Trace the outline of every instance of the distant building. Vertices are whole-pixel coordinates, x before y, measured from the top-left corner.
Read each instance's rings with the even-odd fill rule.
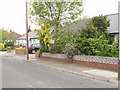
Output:
[[[37,36],[35,31],[30,31],[28,34],[28,41],[29,45],[36,43],[39,43],[38,36]],[[21,44],[25,46],[26,44],[26,34],[24,34],[24,35],[18,38],[16,44],[16,45],[20,45]]]
[[[9,40],[16,40],[22,36],[22,35],[19,34],[11,30],[10,29],[9,36]]]

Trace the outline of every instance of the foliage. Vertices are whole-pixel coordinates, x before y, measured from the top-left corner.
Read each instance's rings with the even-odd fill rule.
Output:
[[[119,49],[118,45],[119,47],[118,42],[114,42],[111,46],[111,50],[110,55],[112,57],[118,57],[119,55]]]
[[[72,44],[68,43],[65,45],[65,50],[66,58],[69,60],[73,60],[74,59],[75,51],[74,46]]]
[[[105,40],[103,36],[98,37],[100,38],[81,38],[77,37],[76,40],[75,44],[74,45],[77,53],[75,54],[82,55],[88,55],[103,56],[112,56],[110,55],[111,53],[111,45],[109,44],[109,40]]]
[[[50,52],[53,53],[64,53],[65,49],[65,45],[68,43],[73,43],[74,41],[74,34],[73,33],[75,29],[70,30],[66,29],[63,31],[61,28],[61,31],[60,29],[58,33],[56,33],[57,38],[56,36],[54,39],[55,41],[53,45],[50,46]]]
[[[39,24],[39,21],[37,21],[41,18],[45,19],[45,21],[47,21],[51,24],[49,25],[56,26],[58,28],[60,26],[66,24],[70,22],[72,22],[78,19],[79,17],[79,16],[83,10],[82,5],[82,0],[80,0],[77,2],[63,2],[65,1],[58,2],[55,0],[53,1],[55,2],[42,2],[39,0],[32,0],[31,2],[32,8],[30,8],[30,11],[31,17],[34,17],[31,19]]]
[[[0,30],[0,37],[1,35],[0,39],[1,37],[0,42],[4,43],[4,41],[9,39],[9,32],[3,28],[1,29]]]
[[[87,24],[85,28],[82,29],[82,31],[80,31],[80,37],[83,38],[97,38],[98,32],[96,28],[97,27],[95,27],[91,24]]]
[[[7,51],[7,48],[3,48],[5,49],[0,50],[1,51]]]
[[[40,55],[43,51],[44,52],[48,51],[50,45],[50,41],[52,37],[52,33],[51,35],[53,29],[49,28],[50,26],[50,24],[45,22],[42,18],[40,21],[42,23],[41,26],[41,30],[35,29],[37,30],[35,30],[38,36],[39,36],[38,40],[39,38],[41,47],[38,52],[39,52]]]
[[[19,46],[22,47],[23,46],[21,42]]]
[[[52,34],[51,33],[53,29],[49,28],[50,24],[49,23],[45,23],[43,19],[41,19],[41,24],[42,22],[41,26],[41,30],[37,29],[35,30],[37,34],[39,37],[38,39],[40,40],[40,43],[44,49],[44,47],[49,47],[50,45],[50,39],[52,38]]]
[[[17,48],[14,50],[19,51],[26,51],[26,49],[24,48]]]
[[[3,43],[0,43],[0,50],[3,50],[5,47]]]
[[[100,15],[102,16],[97,16],[92,18],[92,24],[96,27],[98,31],[105,33],[107,32],[107,29],[110,25],[109,19],[108,21],[106,16],[104,16]]]
[[[50,45],[49,52],[53,54],[56,53],[63,53],[64,49],[63,51],[63,46],[61,46],[58,42],[54,42],[56,43]]]
[[[10,40],[6,40],[4,43],[6,47],[8,46],[13,48],[15,41],[13,40],[8,41]]]
[[[110,25],[110,21],[106,18],[108,17],[104,16],[100,15],[102,16],[97,16],[92,18],[92,22],[91,22],[93,26],[94,24],[94,28],[95,26],[98,32],[98,36],[99,38],[102,34],[103,35],[105,39],[109,40],[110,43],[112,43],[112,38],[111,40],[110,36],[108,32],[108,28]]]
[[[42,53],[43,52],[49,52],[49,50],[47,46],[43,48],[42,46],[38,51],[38,52],[39,57]]]

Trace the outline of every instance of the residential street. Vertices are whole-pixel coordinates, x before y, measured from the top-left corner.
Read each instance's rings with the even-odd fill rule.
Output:
[[[99,81],[97,81],[83,77],[84,76],[79,76],[68,73],[62,72],[58,72],[60,71],[50,69],[46,67],[31,63],[18,60],[17,60],[13,57],[7,57],[3,56],[2,59],[2,88],[117,88],[117,85],[110,84]]]

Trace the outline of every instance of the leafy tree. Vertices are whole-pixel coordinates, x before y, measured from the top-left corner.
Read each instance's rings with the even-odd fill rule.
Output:
[[[102,16],[97,16],[92,18],[92,24],[96,27],[98,31],[105,33],[107,33],[108,30],[107,30],[110,25],[109,20],[108,21],[106,16],[104,16],[100,15]]]
[[[35,30],[37,34],[39,37],[38,39],[40,40],[40,45],[43,47],[41,47],[39,52],[41,53],[48,50],[48,48],[50,45],[50,40],[52,37],[51,31],[54,29],[49,28],[50,24],[49,23],[45,23],[43,19],[41,19],[41,24],[42,22],[41,26],[41,30],[37,29]]]
[[[85,28],[82,29],[82,31],[80,31],[80,37],[83,38],[97,38],[98,32],[96,28],[97,27],[95,27],[91,24],[87,24]]]
[[[112,57],[118,57],[119,55],[119,46],[118,42],[114,42],[111,46],[111,50],[110,55]]]
[[[68,23],[73,22],[78,19],[80,15],[83,10],[82,5],[82,1],[74,2],[58,2],[55,0],[53,1],[55,2],[42,2],[39,0],[32,0],[31,2],[32,8],[30,8],[30,13],[32,18],[33,15],[33,18],[31,19],[39,24],[39,19],[42,18],[46,20],[46,21],[50,23],[50,25],[55,26],[57,28]]]
[[[65,45],[68,43],[72,44],[74,41],[74,37],[75,37],[73,33],[73,31],[76,29],[69,30],[69,32],[67,28],[63,31],[64,30],[59,30],[58,34],[57,32],[58,37],[54,39],[55,41],[53,45],[51,45],[50,50],[51,53],[64,53],[65,49]]]
[[[100,15],[102,16],[97,16],[92,18],[92,22],[91,22],[94,26],[94,28],[95,26],[98,32],[98,36],[99,38],[102,34],[104,37],[104,38],[110,41],[111,44],[112,42],[112,38],[110,38],[110,36],[108,32],[108,28],[110,25],[110,21],[106,18],[108,17],[104,16]]]
[[[0,30],[0,35],[1,37],[0,42],[3,42],[4,44],[5,40],[8,40],[9,38],[9,32],[3,28],[1,29]]]

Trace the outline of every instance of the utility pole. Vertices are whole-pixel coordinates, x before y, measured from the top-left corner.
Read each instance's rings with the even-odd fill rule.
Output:
[[[27,0],[26,1],[26,48],[27,56],[27,60],[29,60],[29,56],[28,49],[28,12],[27,8],[28,10],[27,5]]]

